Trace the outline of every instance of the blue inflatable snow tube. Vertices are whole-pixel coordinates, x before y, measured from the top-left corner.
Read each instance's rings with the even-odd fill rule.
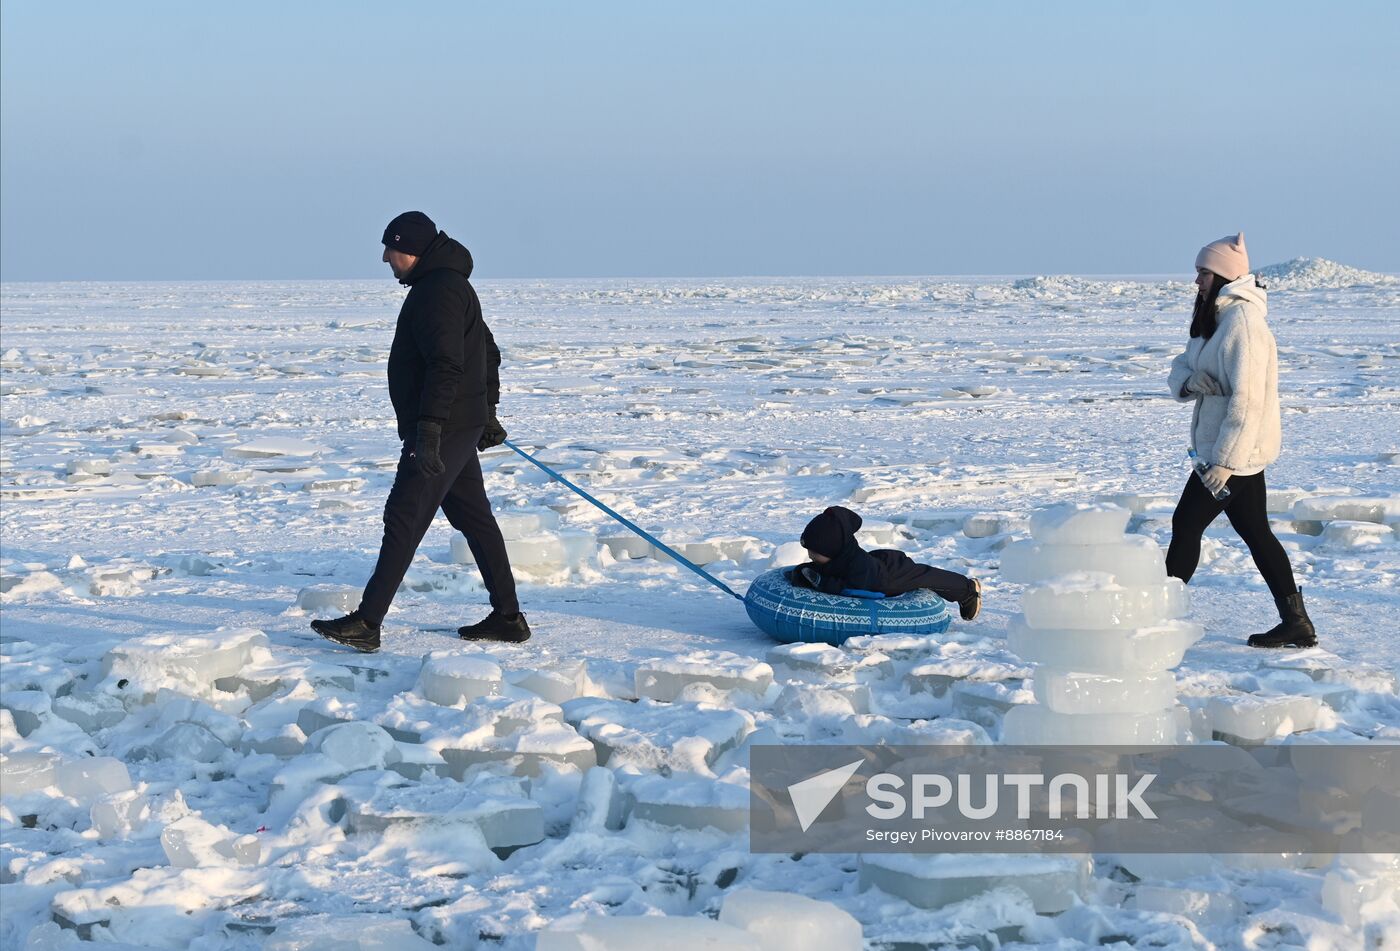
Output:
[[[920,590],[889,598],[871,599],[829,594],[794,586],[785,577],[784,569],[774,569],[762,574],[751,583],[744,599],[747,612],[756,626],[774,638],[785,643],[803,642],[839,645],[852,636],[871,634],[900,634],[935,635],[945,632],[953,619],[946,602],[931,590]]]

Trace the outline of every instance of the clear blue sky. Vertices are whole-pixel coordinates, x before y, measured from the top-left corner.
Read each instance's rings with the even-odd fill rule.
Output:
[[[1186,273],[1199,244],[1243,227],[1257,263],[1313,254],[1376,270],[1400,271],[1399,4],[1389,2],[647,3],[78,2],[6,0],[0,11],[0,270],[5,280],[381,277],[379,235],[393,213],[417,207],[474,250],[479,277],[836,274]]]

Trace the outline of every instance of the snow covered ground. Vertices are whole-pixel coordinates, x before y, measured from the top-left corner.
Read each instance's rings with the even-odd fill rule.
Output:
[[[60,948],[83,939],[165,948],[316,947],[318,933],[358,936],[359,947],[531,948],[540,929],[573,926],[592,915],[710,915],[746,927],[743,888],[802,893],[855,916],[871,949],[975,946],[1352,947],[1400,925],[1384,889],[1400,872],[1278,860],[1214,860],[1139,875],[1101,855],[1065,912],[1039,915],[1025,892],[1008,885],[933,909],[861,885],[856,857],[750,855],[745,834],[747,745],[761,741],[972,742],[1000,737],[999,712],[905,678],[915,664],[950,658],[955,681],[998,683],[1012,700],[1030,694],[1004,638],[1023,589],[997,577],[1001,551],[1044,503],[1116,499],[1135,510],[1132,530],[1166,543],[1171,508],[1184,480],[1188,408],[1165,398],[1166,365],[1185,337],[1193,288],[1183,281],[1080,277],[541,281],[479,282],[484,310],[504,351],[502,419],[514,439],[741,590],[822,506],[844,503],[866,516],[871,541],[984,579],[986,613],[939,642],[878,661],[852,651],[796,668],[717,590],[623,537],[627,533],[503,448],[485,456],[489,492],[505,520],[534,640],[482,654],[454,637],[487,610],[479,579],[442,519],[428,535],[372,658],[343,652],[311,635],[307,621],[352,607],[377,553],[380,510],[397,456],[383,370],[402,288],[377,282],[4,285],[0,351],[3,661],[0,947]],[[1265,270],[1280,355],[1285,454],[1270,471],[1277,525],[1319,628],[1323,647],[1291,661],[1325,683],[1312,732],[1322,739],[1400,738],[1400,442],[1395,435],[1400,387],[1400,279],[1300,260]],[[1274,622],[1267,589],[1222,519],[1192,585],[1191,617],[1208,631],[1177,670],[1180,697],[1208,734],[1210,697],[1289,694],[1298,687],[1242,642]],[[679,657],[698,652],[681,696],[632,701]]]

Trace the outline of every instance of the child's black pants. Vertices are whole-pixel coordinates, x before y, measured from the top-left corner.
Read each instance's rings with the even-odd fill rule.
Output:
[[[895,550],[877,550],[869,553],[880,565],[882,580],[882,593],[892,596],[920,589],[931,589],[946,601],[958,602],[972,593],[972,580],[966,576],[943,569],[918,563],[902,552]]]

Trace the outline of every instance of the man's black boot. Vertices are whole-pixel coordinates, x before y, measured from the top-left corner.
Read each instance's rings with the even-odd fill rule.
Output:
[[[322,637],[364,653],[374,653],[380,649],[380,626],[368,623],[357,610],[345,616],[331,620],[312,620],[311,628]]]
[[[1250,636],[1248,640],[1248,646],[1263,648],[1280,648],[1284,647],[1305,648],[1316,646],[1317,640],[1314,626],[1307,614],[1301,591],[1275,600],[1282,622],[1267,632]]]
[[[465,640],[484,640],[514,643],[522,643],[530,638],[531,632],[523,613],[506,614],[493,610],[486,618],[475,624],[459,628],[459,637]]]

